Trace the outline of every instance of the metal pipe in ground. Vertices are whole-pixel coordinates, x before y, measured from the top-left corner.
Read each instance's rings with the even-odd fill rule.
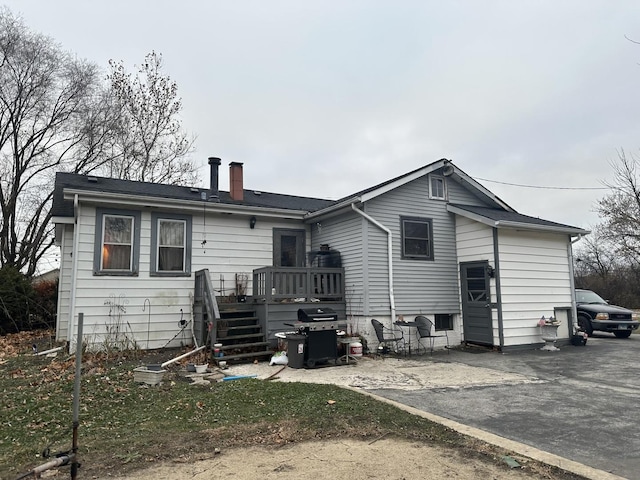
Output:
[[[72,452],[73,460],[71,466],[71,479],[74,480],[77,478],[77,473],[79,464],[77,460],[78,442],[79,412],[81,379],[82,357],[83,335],[83,314],[81,311],[78,316],[78,328],[76,346],[75,371],[75,376],[73,402],[73,427]]]
[[[78,318],[78,329],[76,349],[75,374],[73,401],[73,428],[72,453],[59,454],[56,458],[34,468],[30,471],[16,478],[16,480],[20,480],[28,478],[40,478],[40,474],[46,471],[57,467],[67,465],[71,460],[71,476],[72,480],[76,480],[79,464],[77,460],[78,442],[79,410],[79,401],[81,380],[82,352],[83,320],[83,313],[79,313]]]
[[[20,480],[28,478],[40,478],[40,474],[47,470],[68,464],[70,460],[75,459],[73,454],[68,455],[64,454],[46,463],[36,467],[30,471],[16,478],[16,480]]]

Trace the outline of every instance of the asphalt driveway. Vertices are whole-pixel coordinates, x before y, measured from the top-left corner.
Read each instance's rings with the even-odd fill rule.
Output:
[[[634,334],[628,339],[617,339],[612,334],[595,334],[584,347],[564,346],[559,352],[527,351],[503,354],[487,350],[452,351],[450,355],[439,352],[427,360],[438,363],[464,364],[492,369],[500,373],[520,374],[540,381],[505,384],[434,388],[412,390],[392,388],[369,389],[370,392],[385,398],[517,441],[554,454],[630,479],[640,478],[640,435],[638,406],[640,402],[640,384],[637,366],[640,355],[640,334]]]

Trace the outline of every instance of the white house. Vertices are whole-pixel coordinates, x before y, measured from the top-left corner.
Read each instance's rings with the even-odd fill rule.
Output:
[[[189,344],[203,337],[204,328],[193,302],[201,288],[196,286],[196,272],[207,270],[209,288],[218,299],[241,298],[246,308],[253,310],[268,344],[296,310],[289,304],[298,297],[318,295],[348,321],[349,329],[376,343],[370,322],[373,317],[390,326],[400,315],[407,321],[422,313],[433,320],[437,330],[447,330],[451,343],[469,342],[492,346],[503,350],[535,347],[542,343],[537,323],[541,316],[558,316],[563,322],[558,337],[568,340],[575,315],[571,250],[572,240],[589,232],[579,228],[521,215],[445,158],[338,201],[285,195],[243,188],[242,163],[231,162],[229,192],[218,190],[219,159],[211,159],[210,189],[162,185],[62,173],[56,176],[53,213],[61,259],[57,338],[74,344],[78,313],[83,312],[85,340],[99,347],[134,345],[146,349]],[[328,252],[339,257],[339,264],[309,272],[311,252]],[[295,282],[274,281],[283,273],[297,275]]]

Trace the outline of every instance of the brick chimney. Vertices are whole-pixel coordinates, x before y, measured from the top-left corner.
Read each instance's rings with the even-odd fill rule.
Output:
[[[243,163],[237,162],[230,162],[230,195],[232,200],[243,201]]]
[[[209,157],[208,162],[210,166],[210,180],[209,195],[209,199],[219,199],[219,167],[221,163],[221,159],[216,157]]]

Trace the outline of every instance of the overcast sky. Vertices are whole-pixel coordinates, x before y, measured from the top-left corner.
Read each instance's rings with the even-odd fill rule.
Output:
[[[208,185],[207,156],[222,157],[221,189],[228,190],[228,161],[244,162],[245,188],[258,190],[337,199],[446,157],[474,178],[524,185],[573,188],[598,188],[611,177],[610,163],[621,149],[634,154],[640,147],[640,47],[624,37],[640,41],[640,2],[623,0],[527,1],[402,1],[263,1],[19,0],[3,2],[34,30],[51,36],[65,48],[106,68],[109,59],[123,60],[131,72],[152,49],[164,55],[164,72],[178,83],[184,106],[182,118],[186,129],[196,136],[194,159],[202,165],[203,185]],[[561,190],[518,187],[479,181],[521,213],[586,228],[599,222],[592,208],[605,190]]]

